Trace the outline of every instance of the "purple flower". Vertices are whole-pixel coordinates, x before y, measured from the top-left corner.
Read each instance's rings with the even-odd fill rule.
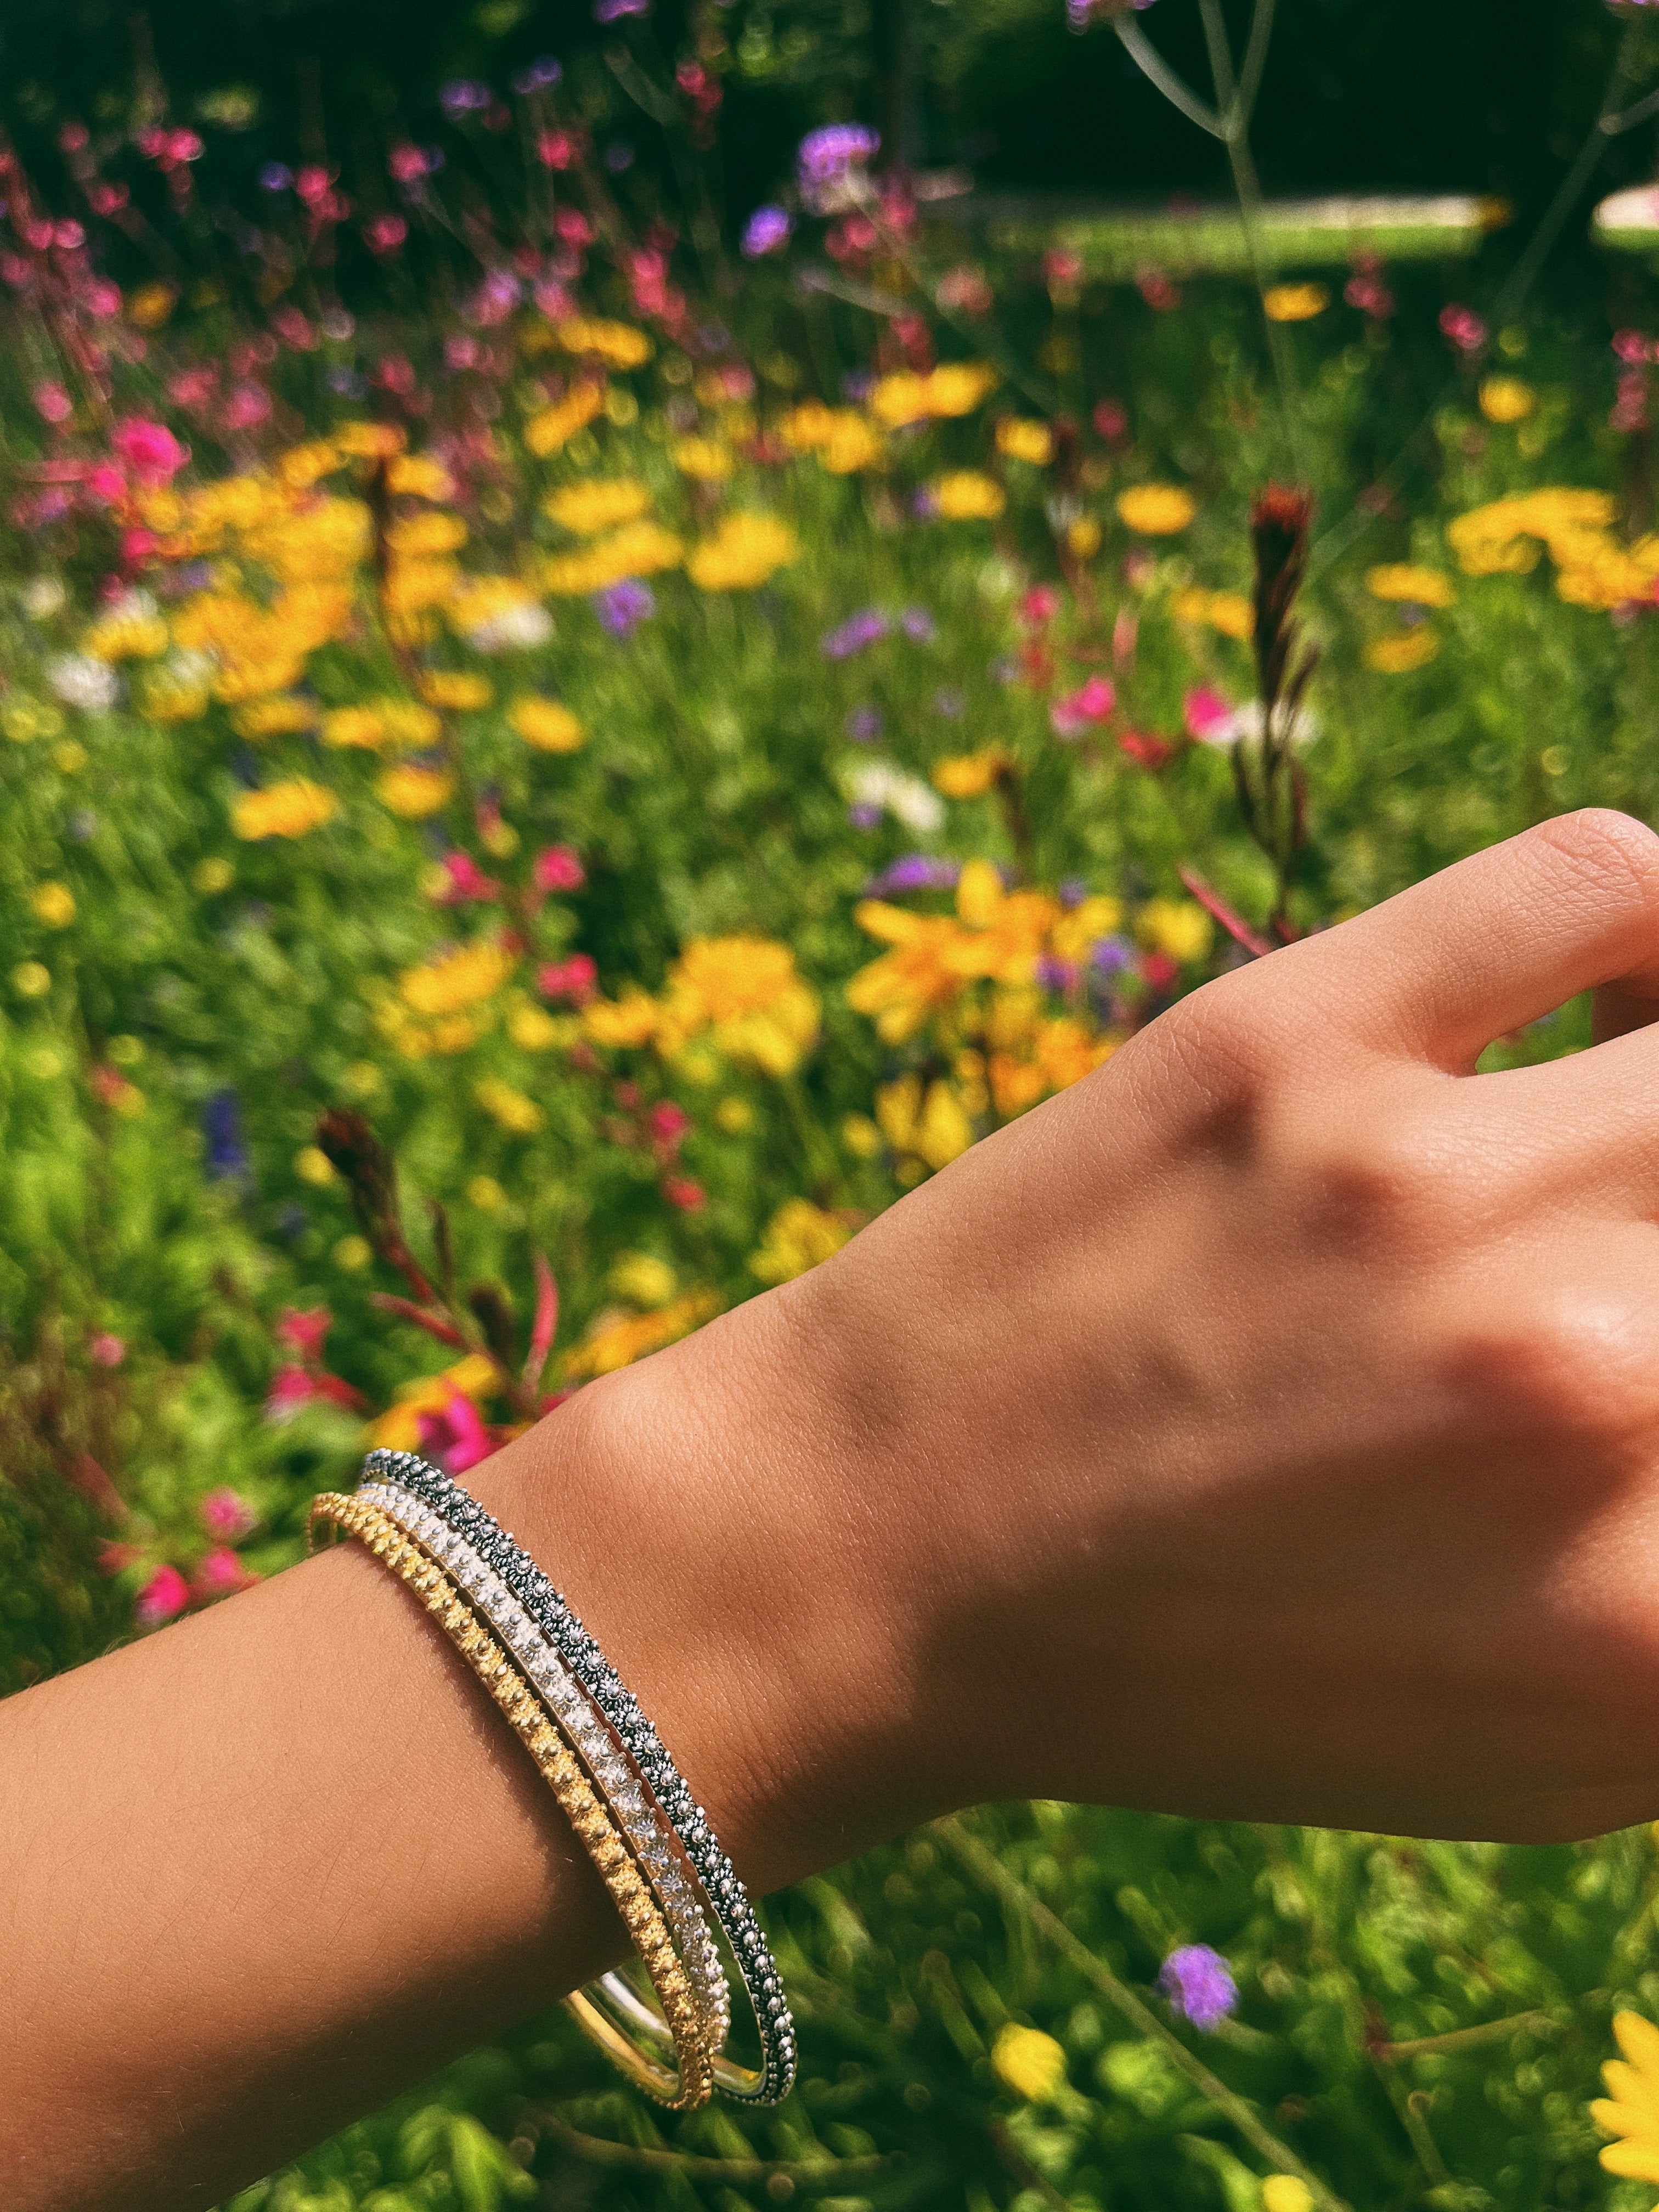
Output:
[[[594,20],[602,25],[607,25],[629,15],[641,15],[647,13],[649,0],[596,0],[592,10]]]
[[[878,710],[872,707],[864,707],[851,711],[844,720],[843,727],[846,736],[859,743],[872,743],[881,736],[884,726],[884,718]]]
[[[900,625],[907,637],[918,643],[932,642],[936,635],[936,626],[933,617],[927,609],[920,606],[912,606],[902,611],[899,618]]]
[[[632,166],[635,159],[635,150],[631,144],[623,140],[614,140],[605,147],[602,158],[604,165],[607,171],[613,174],[623,174]]]
[[[261,187],[269,192],[279,192],[289,189],[293,183],[293,172],[283,164],[272,161],[263,165],[258,173],[258,181]]]
[[[1083,902],[1089,895],[1088,884],[1082,878],[1073,876],[1062,878],[1057,887],[1057,894],[1063,908],[1069,911]]]
[[[595,594],[592,603],[602,625],[614,636],[628,639],[642,623],[654,616],[657,603],[648,586],[637,579],[626,579]]]
[[[882,820],[883,810],[879,805],[861,802],[851,805],[848,810],[848,820],[854,827],[866,830],[874,830]]]
[[[1066,993],[1073,988],[1078,979],[1077,965],[1050,954],[1043,954],[1036,961],[1036,979],[1042,989],[1056,993]]]
[[[960,863],[921,854],[910,854],[900,857],[866,884],[866,896],[885,896],[895,893],[920,890],[954,890],[960,876]]]
[[[842,395],[852,404],[862,404],[874,390],[875,378],[867,370],[849,370],[843,373],[840,380]]]
[[[468,112],[487,108],[490,104],[491,96],[488,87],[481,82],[469,80],[451,80],[441,88],[439,97],[441,105],[448,118],[454,122]]]
[[[1182,1946],[1165,1958],[1158,1984],[1173,2008],[1201,2030],[1211,2031],[1237,2006],[1237,1989],[1228,1964],[1216,1951],[1205,1944]]]
[[[1133,964],[1135,956],[1133,947],[1127,939],[1118,933],[1097,939],[1091,951],[1091,963],[1101,975],[1109,976],[1121,973]]]
[[[513,80],[513,89],[520,96],[529,96],[559,82],[562,74],[561,64],[555,57],[544,55],[538,58],[515,75]]]
[[[204,1104],[202,1116],[209,1174],[218,1180],[246,1175],[251,1164],[241,1133],[239,1103],[234,1091],[226,1088],[213,1093]]]
[[[798,149],[798,174],[804,196],[814,205],[832,200],[855,169],[872,158],[881,143],[878,132],[857,123],[824,125],[808,133]]]
[[[848,659],[889,634],[891,626],[889,616],[878,608],[868,608],[854,613],[820,640],[820,650],[825,658],[838,661]]]
[[[781,207],[769,204],[755,210],[744,228],[741,241],[741,251],[747,258],[760,258],[776,251],[787,241],[793,227],[789,215]]]

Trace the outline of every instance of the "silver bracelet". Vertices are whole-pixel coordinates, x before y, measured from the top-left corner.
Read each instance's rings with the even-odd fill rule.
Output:
[[[556,1651],[613,1730],[644,1784],[644,1790],[677,1835],[727,1942],[755,2015],[763,2062],[757,2070],[722,2057],[715,2062],[715,2081],[727,2094],[744,2101],[773,2105],[787,2096],[794,2081],[797,2057],[793,2025],[776,1968],[741,1881],[721,1849],[702,1809],[652,1725],[566,1601],[530,1557],[474,1498],[441,1470],[412,1454],[379,1449],[368,1454],[362,1470],[365,1485],[390,1485],[410,1495],[467,1544]],[[641,2000],[620,1982],[612,1992],[620,2008],[638,2023]]]

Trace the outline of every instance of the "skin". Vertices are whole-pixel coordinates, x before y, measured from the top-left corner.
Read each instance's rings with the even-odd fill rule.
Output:
[[[833,1261],[577,1398],[468,1480],[559,1580],[656,1721],[751,1887],[764,1892],[957,1805],[1023,1794],[1442,1836],[1559,1840],[1635,1822],[1658,1810],[1659,1121],[1659,837],[1620,816],[1565,817],[1192,995],[1088,1079],[979,1146],[873,1224]],[[442,1639],[381,1568],[349,1547],[0,1708],[0,2200],[13,2212],[173,2212],[209,2204],[617,1955],[617,1923],[532,1771]],[[1484,1045],[1586,989],[1596,992],[1596,1047],[1540,1069],[1475,1077]]]

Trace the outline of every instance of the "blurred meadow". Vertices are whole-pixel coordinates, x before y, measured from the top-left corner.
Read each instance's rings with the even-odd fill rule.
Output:
[[[405,66],[371,69],[375,10],[345,11],[334,60],[231,8],[194,44],[176,9],[76,58],[98,8],[17,10],[0,189],[0,1692],[217,1601],[300,1556],[307,1504],[382,1442],[468,1468],[562,1396],[821,1261],[902,1192],[1094,1066],[1183,992],[1553,812],[1594,802],[1659,821],[1659,563],[1653,473],[1659,196],[1650,190],[1659,33],[1641,5],[1559,7],[1527,81],[1516,58],[1408,10],[1417,53],[1375,52],[1401,127],[1384,150],[1362,78],[1377,31],[1346,5],[1222,13],[1218,0],[878,9],[513,5],[415,12]],[[1559,1850],[1443,1844],[1035,1804],[965,1814],[770,1901],[766,1912],[802,2027],[802,2084],[779,2111],[669,2117],[620,2087],[557,2008],[235,2201],[235,2212],[495,2212],[495,2207],[1268,2212],[1650,2206],[1659,2182],[1659,1851],[1645,1830]],[[1576,1007],[1494,1046],[1491,1066],[1549,1057],[1588,1041]],[[1078,85],[1099,88],[1089,143],[1027,124],[1073,115]]]

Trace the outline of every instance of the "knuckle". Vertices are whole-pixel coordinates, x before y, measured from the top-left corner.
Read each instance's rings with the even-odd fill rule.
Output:
[[[1328,1253],[1335,1249],[1376,1261],[1408,1258],[1419,1261],[1431,1251],[1444,1252],[1455,1243],[1455,1224],[1468,1205],[1467,1179],[1447,1153],[1408,1112],[1382,1110],[1359,1124],[1333,1132],[1323,1121],[1297,1102],[1270,1121],[1267,1148],[1275,1184],[1291,1194],[1306,1249]]]
[[[1610,808],[1591,807],[1557,817],[1536,826],[1528,836],[1566,864],[1571,881],[1598,899],[1616,898],[1633,903],[1645,918],[1659,917],[1659,835],[1634,817]]]
[[[1577,1455],[1595,1455],[1605,1472],[1614,1472],[1633,1445],[1643,1455],[1659,1420],[1659,1384],[1646,1332],[1633,1305],[1564,1291],[1538,1297],[1514,1318],[1463,1331],[1453,1355],[1454,1382],[1474,1399],[1483,1428],[1536,1444],[1569,1448]],[[1594,1471],[1592,1459],[1578,1455],[1570,1469],[1576,1480]]]

